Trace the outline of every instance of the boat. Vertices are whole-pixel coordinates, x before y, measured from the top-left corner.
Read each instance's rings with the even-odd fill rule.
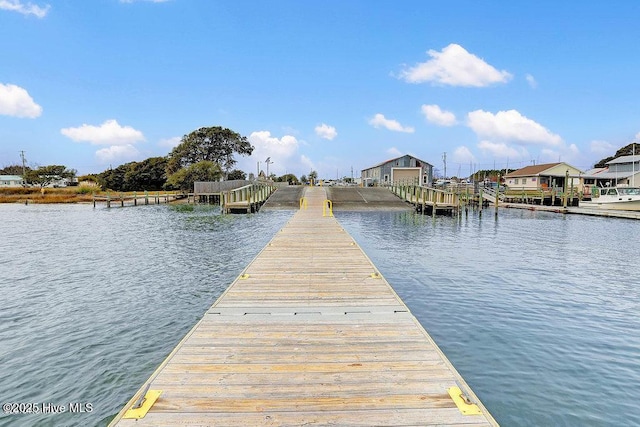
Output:
[[[612,210],[635,211],[640,211],[640,187],[626,187],[616,186],[618,187],[601,188],[598,195],[594,195],[590,201],[579,201],[579,207],[601,209]]]

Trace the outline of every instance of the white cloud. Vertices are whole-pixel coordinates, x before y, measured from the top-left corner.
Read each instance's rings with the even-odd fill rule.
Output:
[[[42,107],[34,102],[34,101],[25,89],[12,84],[5,85],[0,83],[0,115],[5,115],[23,118],[35,118],[40,116],[42,112]]]
[[[324,139],[331,140],[332,140],[337,136],[337,132],[335,127],[322,123],[322,124],[315,127],[315,131],[317,135]]]
[[[513,76],[505,70],[499,71],[481,59],[465,50],[461,45],[451,43],[440,52],[433,50],[427,52],[432,59],[426,62],[418,64],[408,69],[403,70],[400,74],[400,78],[410,83],[432,82],[438,84],[454,86],[477,87],[483,87],[498,83],[507,83]]]
[[[263,130],[253,132],[249,135],[248,139],[254,148],[251,156],[237,158],[238,162],[236,167],[248,173],[250,172],[256,174],[258,162],[260,162],[260,169],[266,172],[266,168],[265,160],[270,157],[269,174],[273,173],[278,176],[288,173],[294,173],[294,170],[300,165],[296,158],[300,143],[295,136],[288,135],[278,138],[271,135],[270,131]]]
[[[542,149],[539,156],[540,162],[559,162],[557,161],[566,162],[574,165],[587,163],[581,154],[579,148],[574,144],[568,145],[570,146],[551,149],[547,148]]]
[[[453,153],[452,158],[454,162],[459,163],[467,164],[470,162],[477,162],[475,157],[468,147],[464,146],[460,146],[455,149]]]
[[[422,105],[421,109],[427,120],[432,123],[436,124],[440,126],[452,126],[456,124],[456,118],[454,114],[448,111],[443,111],[438,105],[432,104],[434,105]]]
[[[281,158],[288,158],[295,154],[299,145],[298,141],[294,136],[286,135],[281,138],[272,137],[269,131],[257,131],[252,133],[251,133],[248,139],[255,148],[251,157],[259,157],[259,160],[264,161],[267,157],[271,157],[274,162]]]
[[[384,127],[389,130],[393,131],[409,133],[413,133],[415,128],[411,127],[405,127],[401,125],[398,121],[390,119],[386,119],[383,114],[377,113],[368,123],[376,128]]]
[[[182,138],[178,136],[169,138],[163,139],[161,139],[158,143],[159,146],[164,147],[173,148],[180,144],[182,140]]]
[[[391,147],[386,151],[387,153],[388,154],[395,157],[398,157],[402,155],[402,152],[395,147]]]
[[[478,148],[492,157],[509,159],[512,160],[528,159],[530,157],[528,152],[525,148],[517,146],[511,146],[503,142],[495,142],[483,140],[478,144]]]
[[[580,151],[576,144],[570,144],[568,148],[567,147],[567,151],[573,155],[577,155],[576,156],[580,154]]]
[[[44,18],[50,9],[50,5],[40,6],[29,3],[24,4],[19,0],[0,0],[0,9],[5,10],[17,12],[26,15],[33,15],[39,18]]]
[[[102,163],[119,162],[133,161],[139,158],[140,154],[136,147],[130,144],[124,145],[116,145],[98,150],[95,154],[96,158]]]
[[[310,172],[312,170],[316,170],[316,167],[314,163],[310,158],[304,155],[300,155],[300,162],[303,167],[304,165],[303,171],[306,170]]]
[[[98,126],[83,124],[82,126],[74,128],[73,127],[60,129],[62,134],[77,142],[88,142],[95,145],[127,145],[146,140],[143,133],[129,126],[120,126],[117,121],[112,119],[105,121],[102,125]]]
[[[538,84],[534,77],[530,74],[526,74],[525,78],[526,78],[527,81],[531,88],[532,88],[536,89]]]
[[[539,144],[553,146],[558,146],[562,145],[562,138],[558,135],[554,134],[538,123],[522,115],[517,110],[501,111],[495,114],[481,110],[477,110],[472,112],[468,113],[468,125],[476,134],[479,138],[483,138],[491,140],[529,144]]]

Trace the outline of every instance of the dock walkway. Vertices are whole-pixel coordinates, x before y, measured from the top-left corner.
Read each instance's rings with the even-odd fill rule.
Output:
[[[297,212],[213,305],[111,423],[118,426],[229,425],[342,425],[357,426],[498,425],[365,254],[334,217],[322,217],[325,188],[306,188],[307,208]],[[125,412],[144,394],[147,386],[162,393],[143,419],[124,419]],[[448,392],[451,387],[459,387],[464,395],[477,404],[479,415],[463,415]]]

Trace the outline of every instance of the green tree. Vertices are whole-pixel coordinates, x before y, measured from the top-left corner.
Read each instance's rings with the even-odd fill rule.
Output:
[[[114,169],[109,169],[104,171],[98,175],[99,181],[100,186],[104,189],[109,189],[115,191],[126,191],[126,186],[125,177],[127,170],[131,163],[127,163],[119,166]]]
[[[485,170],[479,170],[469,177],[475,181],[482,181],[488,179],[495,182],[499,177],[503,177],[507,174],[511,172],[515,171],[515,169],[503,169],[499,170],[491,169]]]
[[[5,168],[0,169],[0,175],[15,175],[22,176],[23,172],[23,165],[19,165],[15,164],[17,165],[11,165],[3,167]],[[25,172],[26,172],[32,169],[28,167],[27,167],[25,167]]]
[[[300,180],[301,183],[305,183],[307,182],[307,178],[306,175],[301,175]]]
[[[98,182],[103,188],[107,188],[116,191],[124,191],[159,190],[163,188],[167,180],[166,171],[166,167],[167,161],[166,157],[153,157],[139,162],[129,162],[112,169],[106,170],[98,175]]]
[[[228,173],[227,179],[230,180],[246,180],[247,176],[245,172],[237,169],[234,169]]]
[[[635,153],[636,155],[640,154],[640,144],[636,143],[631,143],[616,151],[615,155],[607,157],[602,159],[594,165],[594,168],[602,168],[606,167],[606,163],[619,157],[624,156],[631,155]]]
[[[314,170],[313,170],[309,173],[308,178],[311,181],[314,185],[317,180],[318,176],[318,173]]]
[[[100,184],[101,181],[100,180],[99,174],[88,174],[86,175],[78,176],[78,179],[80,182],[85,181],[89,181],[93,182],[97,184]]]
[[[146,190],[158,190],[162,189],[167,180],[166,171],[167,160],[166,157],[152,157],[140,162],[134,162],[130,163],[124,175],[125,191]]]
[[[291,174],[286,174],[276,178],[277,183],[278,182],[287,182],[291,185],[295,185],[299,184],[298,178],[295,175]]]
[[[210,161],[201,161],[181,169],[170,175],[167,180],[166,187],[173,189],[177,189],[189,191],[193,190],[194,182],[199,181],[218,181],[222,176],[222,172],[219,165],[217,163]]]
[[[196,130],[187,135],[183,136],[181,143],[172,150],[168,157],[167,169],[167,173],[171,175],[177,172],[181,169],[202,161],[207,161],[214,162],[220,165],[221,169],[228,172],[236,163],[233,155],[236,153],[242,155],[250,155],[254,147],[248,142],[247,138],[229,129],[216,126],[218,127],[204,127]]]
[[[24,177],[27,183],[37,185],[44,187],[61,180],[74,177],[76,175],[76,171],[72,169],[67,169],[66,166],[60,165],[51,165],[47,166],[43,166],[36,169],[27,171]]]

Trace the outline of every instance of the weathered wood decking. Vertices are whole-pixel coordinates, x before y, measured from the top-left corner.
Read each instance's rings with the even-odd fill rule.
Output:
[[[113,425],[125,426],[222,425],[338,425],[361,426],[384,425],[496,425],[481,403],[482,415],[462,415],[446,390],[457,385],[475,402],[479,402],[428,335],[359,247],[334,218],[322,216],[324,188],[308,188],[306,194],[308,208],[297,213],[232,284],[148,380],[151,390],[162,390],[162,394],[145,417],[138,420],[120,418],[143,391],[144,386],[113,421]]]

